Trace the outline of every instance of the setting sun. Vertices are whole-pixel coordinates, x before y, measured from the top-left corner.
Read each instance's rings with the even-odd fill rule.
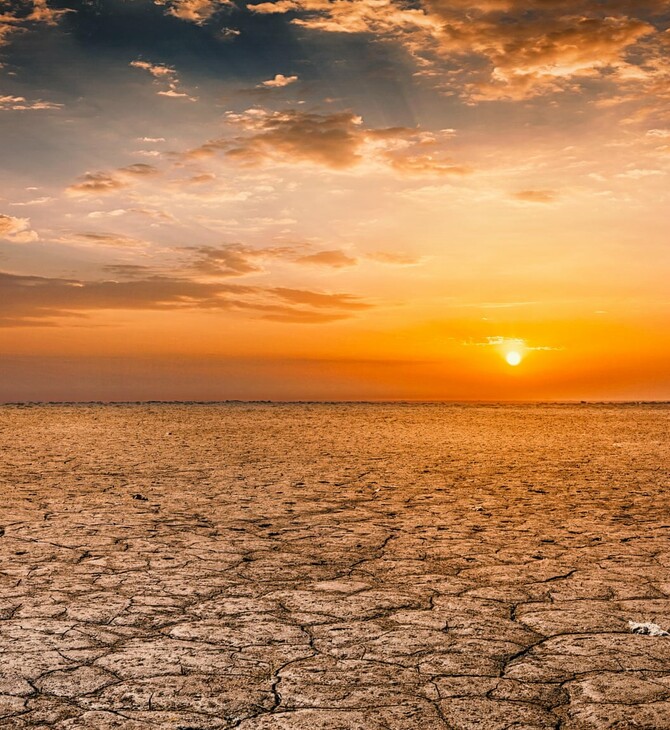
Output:
[[[0,0],[0,190],[0,400],[340,400],[670,399],[670,301],[667,296],[670,251],[666,243],[670,146],[667,88],[668,3],[657,0],[610,3],[578,0],[526,3],[517,0],[142,0]]]

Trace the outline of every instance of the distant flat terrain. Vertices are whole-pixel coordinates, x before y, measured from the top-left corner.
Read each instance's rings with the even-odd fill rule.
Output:
[[[670,728],[670,637],[632,634],[628,622],[653,622],[670,631],[670,408],[662,405],[283,405],[261,404],[0,406],[0,728],[152,730],[366,730]]]

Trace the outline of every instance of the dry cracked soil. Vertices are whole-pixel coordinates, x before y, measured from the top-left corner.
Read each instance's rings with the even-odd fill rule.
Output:
[[[669,406],[659,405],[220,404],[201,404],[0,406],[0,483],[0,727],[21,730],[156,730],[373,730],[670,728],[670,637],[632,634],[628,622],[653,622],[670,630]]]

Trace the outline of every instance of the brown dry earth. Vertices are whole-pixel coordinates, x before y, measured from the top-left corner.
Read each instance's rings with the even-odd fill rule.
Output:
[[[670,728],[670,638],[631,634],[627,621],[652,621],[670,630],[670,408],[664,406],[232,405],[44,406],[0,408],[2,506],[0,514],[0,727],[22,729],[353,730]]]

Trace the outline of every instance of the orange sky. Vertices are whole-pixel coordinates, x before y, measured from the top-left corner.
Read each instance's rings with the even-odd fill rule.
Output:
[[[0,184],[0,400],[204,399],[670,399],[670,258],[667,229],[670,140],[669,2],[561,0],[529,4],[511,0],[403,2],[399,0],[280,0],[262,3],[192,0],[46,4],[43,0],[25,0],[0,15]],[[523,356],[517,368],[504,361],[510,349]]]

